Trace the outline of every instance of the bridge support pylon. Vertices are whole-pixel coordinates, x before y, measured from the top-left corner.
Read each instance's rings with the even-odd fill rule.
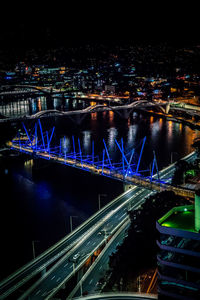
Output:
[[[133,188],[134,186],[131,184],[123,183],[123,188],[124,192],[125,192]]]
[[[70,116],[69,114],[69,117],[73,123],[75,123],[77,125],[81,125],[81,124],[84,119],[86,115],[84,113],[82,116],[78,114],[77,115],[75,114]]]
[[[80,281],[83,276],[83,267],[80,269],[79,270],[77,274],[77,283]]]
[[[50,94],[46,96],[47,109],[53,109],[54,108],[53,105],[52,95],[50,92]]]
[[[170,109],[170,103],[168,103],[164,106],[159,106],[160,110],[165,114],[168,114]]]
[[[129,110],[127,109],[125,109],[121,111],[116,111],[118,110],[114,111],[123,119],[128,120],[128,119],[130,116],[130,114],[132,110],[130,112],[130,108]]]
[[[165,113],[168,114],[170,109],[170,105],[171,104],[167,103],[165,109]]]

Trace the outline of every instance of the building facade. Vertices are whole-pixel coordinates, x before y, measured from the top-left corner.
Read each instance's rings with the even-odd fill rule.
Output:
[[[200,197],[195,194],[195,205],[192,205],[175,207],[157,221],[156,226],[159,233],[159,237],[157,241],[157,244],[159,248],[159,252],[157,257],[158,267],[158,287],[159,299],[170,299],[195,300],[200,299],[200,232],[199,234],[200,227],[199,223]]]

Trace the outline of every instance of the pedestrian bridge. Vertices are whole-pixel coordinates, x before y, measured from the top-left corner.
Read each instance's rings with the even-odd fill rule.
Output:
[[[31,155],[36,158],[40,158],[56,162],[83,170],[88,171],[93,174],[105,176],[118,180],[131,185],[136,185],[161,192],[165,190],[172,191],[176,194],[193,198],[194,196],[194,191],[180,187],[177,187],[170,184],[168,180],[161,180],[157,164],[155,152],[153,158],[151,173],[149,176],[142,175],[142,170],[139,169],[146,138],[145,136],[140,145],[140,153],[137,162],[133,161],[135,150],[133,148],[128,158],[126,155],[124,149],[123,140],[121,140],[121,144],[115,139],[116,144],[121,156],[121,160],[117,162],[112,162],[105,140],[103,140],[104,147],[101,157],[94,155],[94,144],[92,141],[92,151],[91,155],[84,155],[82,152],[80,140],[78,138],[78,152],[75,145],[74,137],[72,137],[73,143],[73,152],[67,153],[66,148],[62,149],[60,140],[60,146],[50,146],[53,136],[55,127],[50,133],[47,132],[43,134],[41,123],[39,119],[35,126],[34,133],[31,137],[23,122],[23,125],[26,135],[22,137],[19,134],[10,144],[11,149]],[[40,133],[41,141],[39,138],[39,132]],[[153,174],[155,170],[157,174]],[[39,124],[39,130],[37,129]]]
[[[123,182],[130,185],[135,185],[158,191],[158,192],[167,191],[173,191],[175,194],[187,197],[194,198],[194,191],[188,189],[172,186],[172,185],[158,179],[152,179],[149,177],[143,177],[139,172],[138,174],[131,172],[131,175],[127,175],[119,170],[113,169],[108,168],[104,166],[98,166],[88,161],[83,158],[77,157],[76,159],[71,157],[60,157],[52,153],[37,151],[36,152],[29,148],[21,146],[21,147],[14,142],[11,145],[11,149],[13,149],[24,153],[33,155],[36,159],[36,157],[45,159],[57,162],[65,165],[70,166],[87,171],[97,175],[101,175],[109,177]]]

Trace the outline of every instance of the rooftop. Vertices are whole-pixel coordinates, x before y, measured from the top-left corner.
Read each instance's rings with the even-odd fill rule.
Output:
[[[195,219],[195,213],[193,204],[188,206],[183,206],[175,207],[172,209],[161,218],[158,221],[158,223],[162,226],[164,226],[172,228],[179,229],[187,231],[195,232],[196,234],[195,227],[195,223],[194,225]]]

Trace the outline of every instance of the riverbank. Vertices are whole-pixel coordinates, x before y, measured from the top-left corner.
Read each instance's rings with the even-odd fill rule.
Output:
[[[188,126],[192,129],[196,129],[200,130],[200,123],[198,124],[196,124],[192,121],[186,120],[182,118],[165,114],[159,112],[155,112],[142,109],[138,109],[138,111],[142,111],[145,115],[146,114],[158,117],[163,118],[169,121],[178,122],[176,123],[181,123]]]

